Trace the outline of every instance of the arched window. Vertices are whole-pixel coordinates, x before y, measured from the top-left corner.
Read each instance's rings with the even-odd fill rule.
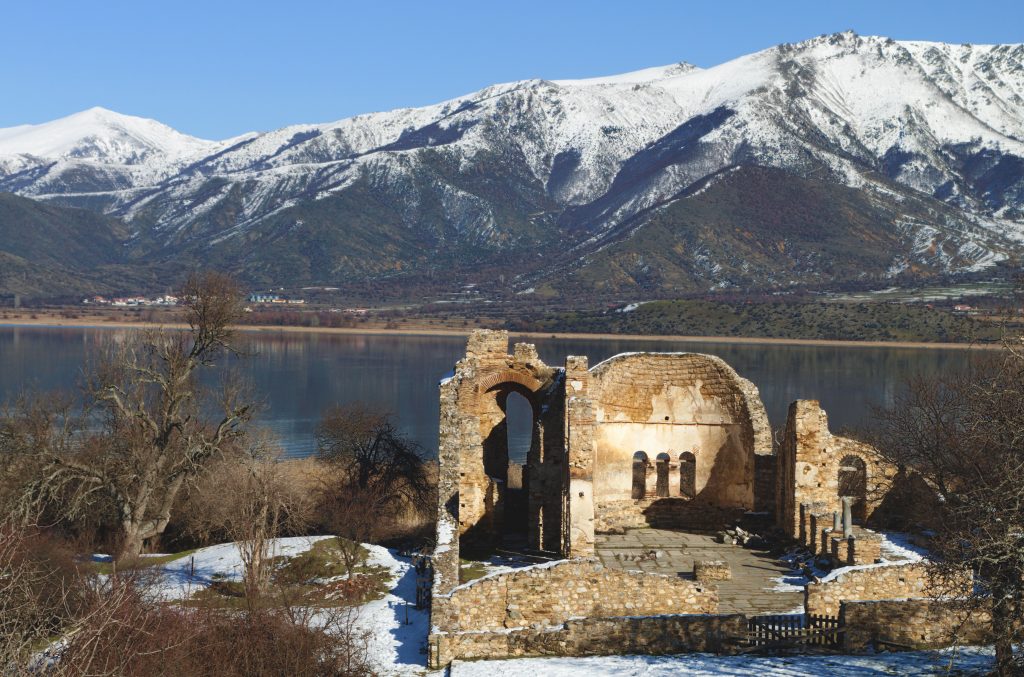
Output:
[[[662,452],[657,455],[656,460],[656,470],[657,474],[656,481],[656,497],[669,497],[669,472],[670,456],[666,453]]]
[[[646,493],[646,477],[648,462],[648,457],[646,453],[642,451],[638,451],[633,454],[632,477],[632,490],[631,495],[634,500],[639,500],[644,498]]]
[[[691,499],[696,497],[696,456],[691,452],[687,451],[680,454],[679,459],[680,491],[680,496]]]
[[[866,497],[867,475],[866,465],[863,459],[855,455],[847,455],[841,461],[838,476],[838,491],[840,500],[845,497],[851,497],[855,500],[852,505],[852,516],[855,522],[866,520]]]

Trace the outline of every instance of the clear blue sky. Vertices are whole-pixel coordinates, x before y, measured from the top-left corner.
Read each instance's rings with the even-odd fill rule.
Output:
[[[305,2],[108,0],[47,1],[9,0],[0,4],[0,126],[41,122],[97,105],[125,113],[155,118],[194,136],[218,138],[297,123],[329,121],[360,113],[436,102],[499,82],[539,77],[552,79],[605,75],[680,61],[708,66],[782,42],[792,42],[847,29],[896,38],[979,43],[1024,42],[1024,0],[846,1],[633,1],[625,2],[534,0]]]

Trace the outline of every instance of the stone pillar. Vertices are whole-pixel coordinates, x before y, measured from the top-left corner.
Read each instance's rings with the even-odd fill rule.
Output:
[[[467,432],[472,432],[474,421],[463,418],[458,409],[458,392],[459,382],[454,378],[442,382],[440,386],[439,466],[438,487],[437,522],[433,563],[434,569],[434,581],[433,590],[435,594],[445,594],[459,584],[459,503],[460,457],[463,438]]]
[[[593,486],[594,438],[596,423],[596,413],[589,395],[590,378],[587,357],[570,356],[566,358],[565,375],[565,422],[565,445],[567,458],[568,486],[565,544],[563,550],[567,557],[583,557],[592,556],[594,552],[594,507]]]
[[[837,534],[842,528],[840,514],[841,513],[833,511],[833,520],[832,531]]]
[[[850,497],[842,497],[843,521],[843,534],[845,538],[852,538],[853,533],[852,512],[852,503],[854,499]]]
[[[814,541],[813,537],[808,538],[808,523],[810,520],[810,505],[807,503],[800,503],[799,510],[799,529],[797,537],[800,542],[806,545],[810,541]]]
[[[776,519],[779,527],[795,539],[800,539],[800,504],[820,502],[822,498],[820,485],[822,481],[818,474],[818,465],[830,437],[826,416],[816,400],[797,400],[790,405],[783,440],[780,446],[777,470],[778,485]]]

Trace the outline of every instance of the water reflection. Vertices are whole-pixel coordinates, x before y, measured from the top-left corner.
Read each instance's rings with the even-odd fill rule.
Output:
[[[401,429],[432,452],[436,452],[438,415],[437,382],[463,354],[463,337],[347,335],[262,332],[243,334],[243,346],[250,356],[237,364],[264,400],[261,422],[277,434],[290,455],[305,455],[313,452],[313,430],[323,410],[333,404],[361,400],[397,413]],[[618,340],[533,339],[544,361],[558,366],[568,354],[589,355],[591,366],[617,353],[632,351],[690,351],[719,355],[759,387],[773,426],[783,425],[788,404],[796,398],[818,398],[829,414],[832,429],[862,424],[869,416],[869,404],[888,404],[900,383],[911,375],[944,373],[965,364],[969,353],[957,350],[740,345],[706,343]],[[123,334],[123,330],[28,327],[0,328],[0,400],[6,400],[25,388],[74,389],[80,382],[85,355],[104,336]],[[524,430],[509,430],[512,441],[522,438],[528,447],[529,417],[518,417]]]

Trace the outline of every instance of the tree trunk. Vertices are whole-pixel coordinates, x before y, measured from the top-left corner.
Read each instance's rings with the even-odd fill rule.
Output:
[[[138,558],[143,548],[145,537],[142,533],[142,525],[132,520],[127,520],[122,523],[122,527],[123,533],[121,546],[116,559],[119,562],[123,560],[130,560]]]
[[[996,661],[996,672],[1001,677],[1012,677],[1018,674],[1014,660],[1013,647],[1013,626],[1010,611],[1005,600],[996,597],[992,612],[992,627],[994,638]]]

